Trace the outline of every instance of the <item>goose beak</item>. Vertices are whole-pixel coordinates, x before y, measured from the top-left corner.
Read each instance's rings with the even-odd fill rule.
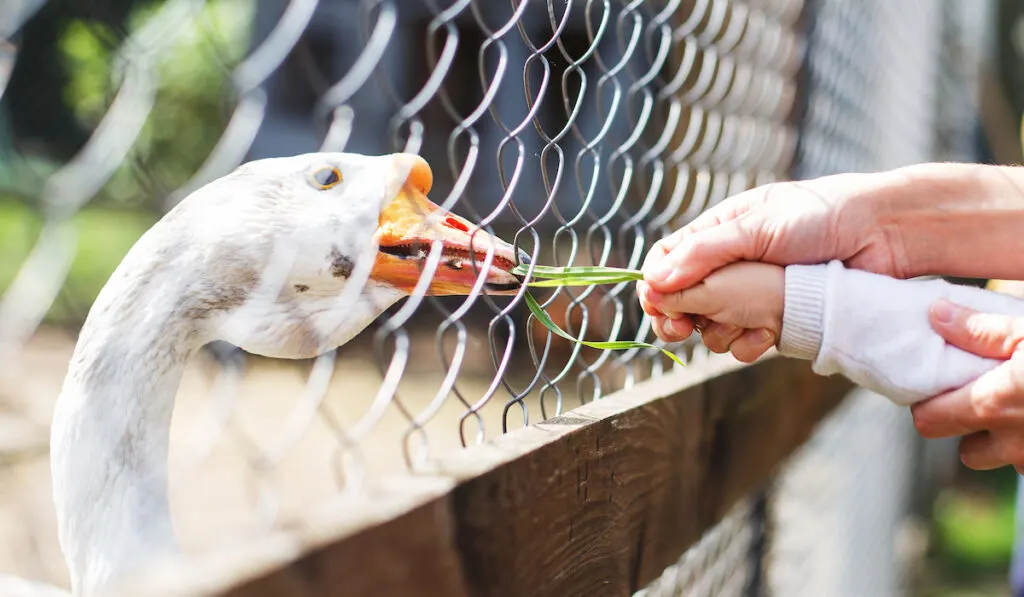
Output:
[[[459,216],[441,209],[426,196],[432,185],[432,175],[429,165],[421,157],[410,154],[396,154],[394,158],[396,176],[408,173],[392,201],[381,211],[376,238],[378,249],[371,277],[410,294],[419,281],[434,242],[441,242],[441,257],[427,291],[427,295],[469,295],[476,284],[479,276],[484,275],[484,289],[490,294],[513,294],[520,288],[521,280],[510,272],[516,264],[514,247]],[[520,261],[528,263],[528,257],[520,251]],[[487,265],[489,252],[492,257]]]

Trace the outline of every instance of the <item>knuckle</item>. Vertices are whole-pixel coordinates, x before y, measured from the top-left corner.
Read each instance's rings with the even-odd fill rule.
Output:
[[[717,335],[704,336],[704,343],[713,353],[722,354],[729,352],[730,347],[727,339]]]
[[[763,184],[751,190],[750,193],[751,199],[761,201],[768,201],[770,198],[779,194],[784,194],[793,188],[790,182],[786,181],[775,181]]]
[[[706,258],[708,255],[705,245],[693,241],[691,237],[686,237],[681,240],[667,257],[674,263],[679,263],[689,260],[700,260]]]
[[[1016,351],[1024,348],[1024,317],[1018,317],[1013,320],[1009,349],[1012,351]]]
[[[684,294],[685,291],[658,295],[656,298],[656,304],[670,311],[683,313],[692,311],[688,308],[690,301],[689,296]]]
[[[705,346],[712,352],[719,354],[723,354],[728,352],[728,347],[723,345],[723,343],[720,338],[716,338],[705,338],[704,341]]]
[[[1018,328],[1023,326],[1018,326],[1016,320],[1005,316],[985,313],[970,313],[963,316],[963,327],[967,335],[974,343],[996,349],[1000,352],[1008,354],[1013,352],[1017,345],[1021,342],[1022,334],[1018,333]]]
[[[761,353],[755,349],[751,348],[744,343],[738,346],[734,346],[731,351],[735,359],[743,363],[752,363],[757,360]]]
[[[1011,382],[1014,386],[1012,390],[1017,402],[1024,403],[1024,351],[1022,349],[1009,365]]]
[[[1004,400],[1001,394],[995,393],[985,393],[972,396],[971,401],[971,405],[977,418],[983,423],[988,424],[995,423],[1001,420],[1005,415],[1005,407]]]
[[[728,352],[739,330],[733,326],[727,324],[713,323],[705,330],[704,339],[705,343],[713,352],[720,353]]]
[[[1017,350],[1008,366],[1009,368],[1009,379],[1011,386],[1007,391],[1008,395],[1019,407],[1024,406],[1024,350]],[[1020,346],[1024,347],[1024,343]]]

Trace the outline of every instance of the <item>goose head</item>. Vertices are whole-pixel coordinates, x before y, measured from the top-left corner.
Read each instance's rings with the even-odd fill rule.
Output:
[[[434,273],[424,280],[426,295],[515,294],[522,281],[510,272],[517,262],[514,247],[462,217],[441,208],[427,197],[432,185],[432,172],[426,161],[412,153],[371,156],[347,153],[315,153],[251,161],[187,197],[166,219],[188,221],[187,226],[174,227],[185,234],[200,264],[191,290],[190,317],[204,320],[211,339],[222,339],[255,354],[283,358],[308,358],[347,342],[393,304],[415,290],[434,250]]]

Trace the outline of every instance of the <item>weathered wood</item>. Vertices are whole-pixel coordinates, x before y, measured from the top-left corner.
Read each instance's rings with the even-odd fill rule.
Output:
[[[765,483],[774,467],[808,437],[814,426],[848,388],[842,381],[814,376],[804,364],[774,358],[747,368],[740,368],[677,392],[666,386],[645,388],[649,396],[618,394],[614,402],[630,406],[588,422],[525,457],[457,486],[454,493],[458,542],[472,594],[492,596],[528,594],[535,595],[627,595],[651,582],[746,494]],[[561,424],[558,418],[543,425],[549,427]]]
[[[431,596],[501,596],[628,595],[656,578],[741,498],[764,485],[778,465],[810,435],[817,423],[851,387],[842,379],[815,376],[806,363],[771,357],[745,368],[726,358],[714,358],[706,363],[644,383],[561,416],[452,455],[429,475],[372,490],[368,496],[341,499],[289,535],[290,549],[254,551],[262,560],[236,552],[235,562],[246,562],[244,572],[223,565],[187,575],[176,565],[175,591],[158,592],[147,582],[147,595],[205,594],[238,597],[290,596],[347,597],[378,595]]]

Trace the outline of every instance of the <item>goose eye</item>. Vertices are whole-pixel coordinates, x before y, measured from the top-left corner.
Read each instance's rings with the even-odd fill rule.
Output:
[[[326,167],[318,170],[313,174],[312,178],[315,186],[322,190],[326,190],[332,188],[342,181],[342,177],[340,172],[337,168],[331,167]]]

